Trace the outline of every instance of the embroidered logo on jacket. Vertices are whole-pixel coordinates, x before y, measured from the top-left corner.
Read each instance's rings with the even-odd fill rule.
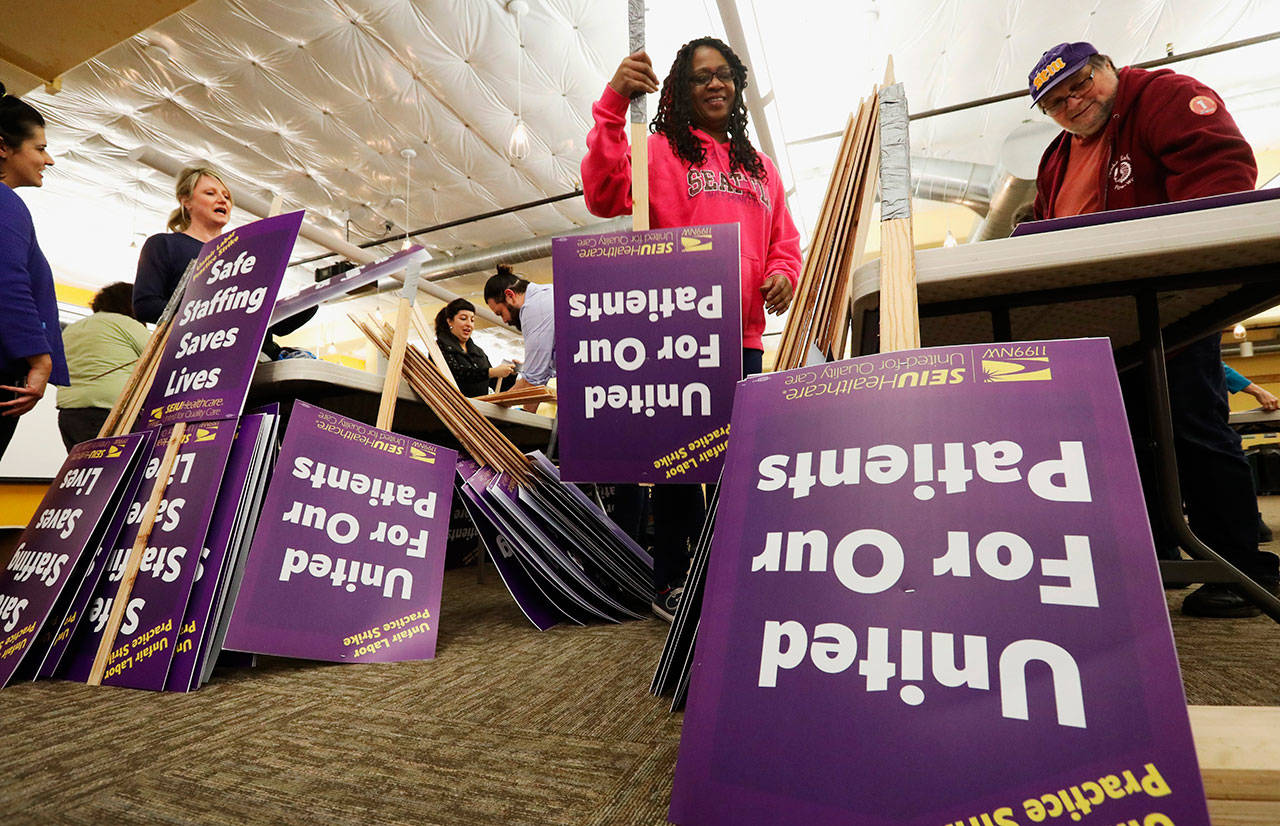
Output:
[[[1212,97],[1204,95],[1198,95],[1189,100],[1189,108],[1195,114],[1203,116],[1207,116],[1212,114],[1217,111],[1217,103]]]
[[[1110,175],[1114,189],[1123,189],[1132,183],[1133,175],[1133,170],[1130,155],[1124,154],[1111,166]]]

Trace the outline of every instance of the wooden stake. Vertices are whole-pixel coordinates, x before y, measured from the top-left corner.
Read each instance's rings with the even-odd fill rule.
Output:
[[[647,118],[644,95],[639,95],[632,99],[630,106],[631,137],[632,207],[633,230],[638,232],[650,229],[647,153]],[[628,0],[628,27],[630,54],[644,49],[645,44],[645,15],[644,0]]]
[[[906,96],[900,83],[881,90],[881,184],[882,200],[880,293],[881,352],[919,348],[919,325],[910,206],[910,172]]]
[[[402,376],[405,351],[413,306],[422,264],[410,265],[406,271],[400,298],[394,330],[394,335],[390,350],[376,425],[380,429],[391,431],[397,399],[399,384]]]
[[[137,536],[127,558],[124,572],[112,604],[112,608],[88,679],[88,685],[101,685],[108,663],[140,565],[143,554],[152,532],[161,502],[164,496],[178,451],[185,438],[186,422],[179,422],[174,427],[152,487],[151,494],[142,513],[142,519]]]

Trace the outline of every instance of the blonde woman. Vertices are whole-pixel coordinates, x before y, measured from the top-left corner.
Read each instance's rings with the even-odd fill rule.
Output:
[[[135,318],[141,322],[154,323],[158,320],[190,262],[197,257],[203,245],[223,232],[231,216],[233,198],[221,175],[211,167],[197,166],[181,170],[174,190],[179,205],[168,218],[168,232],[154,235],[147,239],[140,254],[132,299]],[[317,309],[313,308],[271,327],[261,349],[271,359],[315,357],[307,351],[277,345],[272,337],[293,332],[315,315]]]
[[[177,180],[175,190],[179,206],[168,218],[168,232],[151,236],[144,244],[139,259],[133,290],[133,304],[135,316],[139,321],[153,323],[157,321],[178,284],[187,266],[198,254],[204,244],[222,233],[230,218],[233,202],[230,190],[216,171],[207,167],[192,167],[182,170]]]

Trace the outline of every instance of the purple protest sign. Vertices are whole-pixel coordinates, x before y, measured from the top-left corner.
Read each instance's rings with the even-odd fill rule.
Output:
[[[188,691],[200,661],[201,643],[205,636],[208,621],[223,584],[223,568],[243,504],[243,497],[254,463],[258,437],[263,428],[264,416],[246,415],[241,418],[226,465],[200,557],[196,564],[189,599],[173,649],[173,657],[164,687],[168,691]]]
[[[400,271],[411,265],[429,260],[429,255],[422,247],[415,245],[408,249],[399,251],[385,259],[371,263],[338,276],[307,287],[288,297],[277,301],[272,313],[270,323],[274,324],[313,307],[329,299],[338,297]]]
[[[561,471],[565,480],[597,482],[716,482],[722,463],[735,384],[741,376],[742,353],[738,226],[734,224],[663,229],[644,232],[554,238],[556,368]]]
[[[238,425],[234,419],[189,425],[176,458],[161,510],[142,556],[140,568],[131,591],[127,619],[116,638],[102,684],[152,690],[163,690],[214,511]],[[170,434],[163,430],[153,457],[159,463]],[[238,501],[238,489],[232,493]],[[136,539],[136,528],[130,540]]]
[[[297,401],[250,551],[224,643],[226,649],[282,656],[340,662],[395,661],[434,657],[456,452],[369,426]]]
[[[839,823],[861,826],[1008,826],[1035,822],[1209,824],[1164,597],[1108,341],[1083,340],[938,348],[878,355],[748,379],[739,384],[672,799],[671,820],[681,824]]]
[[[186,421],[201,421],[237,417],[241,412],[278,291],[304,215],[300,211],[258,221],[230,231],[206,243],[197,258],[192,278],[175,317],[142,413],[147,427]]]
[[[96,537],[100,535],[113,514],[119,488],[126,480],[141,446],[149,440],[142,433],[87,441],[74,446],[42,501],[0,577],[0,687],[6,686],[22,662],[36,649],[33,644],[73,576],[83,573],[82,556]]]
[[[171,634],[176,632],[190,587],[189,573],[175,618],[170,586],[188,570],[192,571],[203,541],[236,423],[227,420],[189,425],[179,449],[127,605],[104,675],[104,684],[160,689],[165,676],[161,672],[158,683],[141,681],[162,668],[166,671],[173,652]],[[87,681],[142,521],[142,517],[173,430],[172,426],[161,429],[140,472],[142,478],[129,504],[123,526],[104,560],[92,598],[86,604],[59,669],[68,680]],[[161,588],[152,586],[159,579]]]

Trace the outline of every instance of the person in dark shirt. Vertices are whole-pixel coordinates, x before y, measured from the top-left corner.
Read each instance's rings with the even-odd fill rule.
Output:
[[[190,262],[196,258],[204,244],[221,234],[230,218],[233,200],[229,189],[218,172],[209,167],[197,166],[183,169],[176,181],[175,193],[179,206],[170,214],[167,225],[170,232],[153,235],[143,244],[133,289],[134,314],[139,321],[150,323],[157,322]],[[292,333],[316,314],[313,308],[271,326],[261,350],[273,359],[302,356],[315,357],[305,351],[278,347],[271,336]]]
[[[1062,43],[1045,52],[1028,77],[1032,102],[1064,129],[1043,153],[1037,176],[1036,218],[1052,218],[1252,190],[1258,173],[1253,152],[1216,92],[1196,79],[1164,69],[1149,71],[1132,67],[1118,68],[1088,42]],[[1217,331],[1165,357],[1178,475],[1189,526],[1204,543],[1273,593],[1280,594],[1280,559],[1258,548],[1256,501],[1250,469],[1242,451],[1240,436],[1228,425],[1228,400]],[[1172,548],[1175,539],[1162,528],[1145,398],[1145,376],[1131,370],[1120,377],[1157,548]],[[1261,610],[1227,583],[1207,583],[1185,598],[1180,611],[1191,616],[1240,618],[1258,615]]]
[[[466,397],[484,396],[496,382],[512,374],[515,369],[511,363],[504,362],[492,367],[486,354],[471,338],[474,328],[475,306],[465,299],[457,298],[446,305],[435,317],[437,342],[459,388]]]

